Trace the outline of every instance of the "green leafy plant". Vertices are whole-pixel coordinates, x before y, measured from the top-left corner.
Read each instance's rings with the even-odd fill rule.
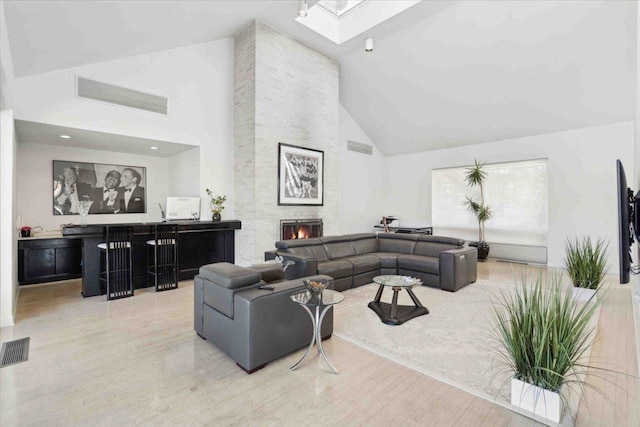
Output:
[[[484,242],[485,230],[484,223],[492,217],[493,213],[489,205],[485,204],[484,195],[484,185],[487,175],[483,168],[486,162],[479,163],[476,159],[474,167],[467,168],[467,172],[465,179],[469,187],[473,187],[478,186],[480,191],[480,200],[478,201],[474,200],[472,196],[466,196],[466,200],[464,204],[476,217],[478,221],[479,242]]]
[[[206,191],[210,198],[210,206],[213,213],[217,213],[219,214],[224,208],[223,204],[227,199],[226,195],[220,196],[214,196],[210,189],[207,188]]]
[[[585,365],[584,356],[595,338],[595,327],[588,325],[600,303],[588,304],[580,304],[572,298],[571,293],[562,293],[561,274],[551,271],[547,276],[547,280],[544,284],[540,273],[534,282],[529,284],[527,278],[523,273],[521,283],[516,284],[515,292],[500,294],[499,301],[493,305],[494,330],[499,346],[499,355],[503,362],[514,374],[518,380],[558,393],[564,383],[577,383],[582,389],[585,384],[583,375],[589,367]]]
[[[575,287],[593,289],[597,289],[603,281],[607,270],[606,263],[606,253],[609,245],[603,240],[599,238],[594,244],[589,236],[565,241],[565,257],[564,262],[565,268]]]

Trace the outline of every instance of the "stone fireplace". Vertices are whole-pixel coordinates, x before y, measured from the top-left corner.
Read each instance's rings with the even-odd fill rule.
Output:
[[[282,218],[332,218],[317,232],[336,236],[340,230],[340,158],[343,142],[339,137],[340,110],[339,93],[339,66],[338,62],[260,22],[253,22],[234,37],[234,146],[233,153],[234,163],[233,196],[234,216],[242,220],[242,229],[236,231],[235,250],[235,263],[244,267],[263,261],[265,251],[274,249],[274,242],[280,240],[282,231],[278,224]],[[324,190],[323,205],[277,205],[279,163],[278,148],[280,142],[324,152]]]
[[[285,219],[280,221],[280,240],[301,239],[320,237],[323,235],[323,224],[322,219]]]

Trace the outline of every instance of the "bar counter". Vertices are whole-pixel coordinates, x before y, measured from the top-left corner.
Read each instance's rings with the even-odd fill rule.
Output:
[[[155,225],[174,224],[178,226],[178,272],[179,280],[188,280],[194,277],[202,265],[218,262],[234,262],[235,244],[235,230],[241,229],[241,222],[236,220],[225,220],[220,222],[186,220],[182,221],[75,225],[69,225],[62,227],[62,234],[65,239],[82,239],[82,295],[86,297],[101,295],[99,275],[100,271],[100,251],[97,245],[105,240],[105,231],[107,226],[115,226],[126,225],[133,226],[133,280],[135,288],[147,287],[147,267],[150,255],[148,246],[146,242],[154,238]]]

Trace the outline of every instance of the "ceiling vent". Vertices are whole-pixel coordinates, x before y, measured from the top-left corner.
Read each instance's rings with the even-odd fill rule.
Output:
[[[142,92],[81,77],[77,77],[77,96],[81,97],[143,110],[149,111],[166,115],[168,106],[168,99],[163,97]]]
[[[373,150],[371,145],[366,144],[349,140],[347,141],[348,145],[348,147],[347,145],[348,150],[362,153],[372,155]]]

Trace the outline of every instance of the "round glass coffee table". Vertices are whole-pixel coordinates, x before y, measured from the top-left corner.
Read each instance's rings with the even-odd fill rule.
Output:
[[[311,318],[313,326],[313,337],[305,353],[299,361],[289,369],[294,370],[306,359],[315,343],[317,345],[318,353],[321,354],[327,364],[335,374],[339,374],[337,370],[329,361],[324,351],[322,344],[321,326],[323,319],[329,308],[343,301],[345,296],[342,293],[325,288],[319,296],[314,296],[308,291],[301,292],[290,296],[291,300],[301,305],[307,312]],[[311,309],[315,310],[312,313]]]
[[[423,306],[411,289],[412,287],[421,285],[423,283],[419,279],[406,276],[394,275],[381,275],[373,278],[373,282],[380,285],[374,300],[367,305],[375,312],[383,323],[391,325],[399,325],[416,317],[428,314],[429,310]],[[413,301],[414,306],[397,305],[398,294],[401,289],[405,289]],[[384,287],[390,287],[394,292],[391,305],[380,301]]]

